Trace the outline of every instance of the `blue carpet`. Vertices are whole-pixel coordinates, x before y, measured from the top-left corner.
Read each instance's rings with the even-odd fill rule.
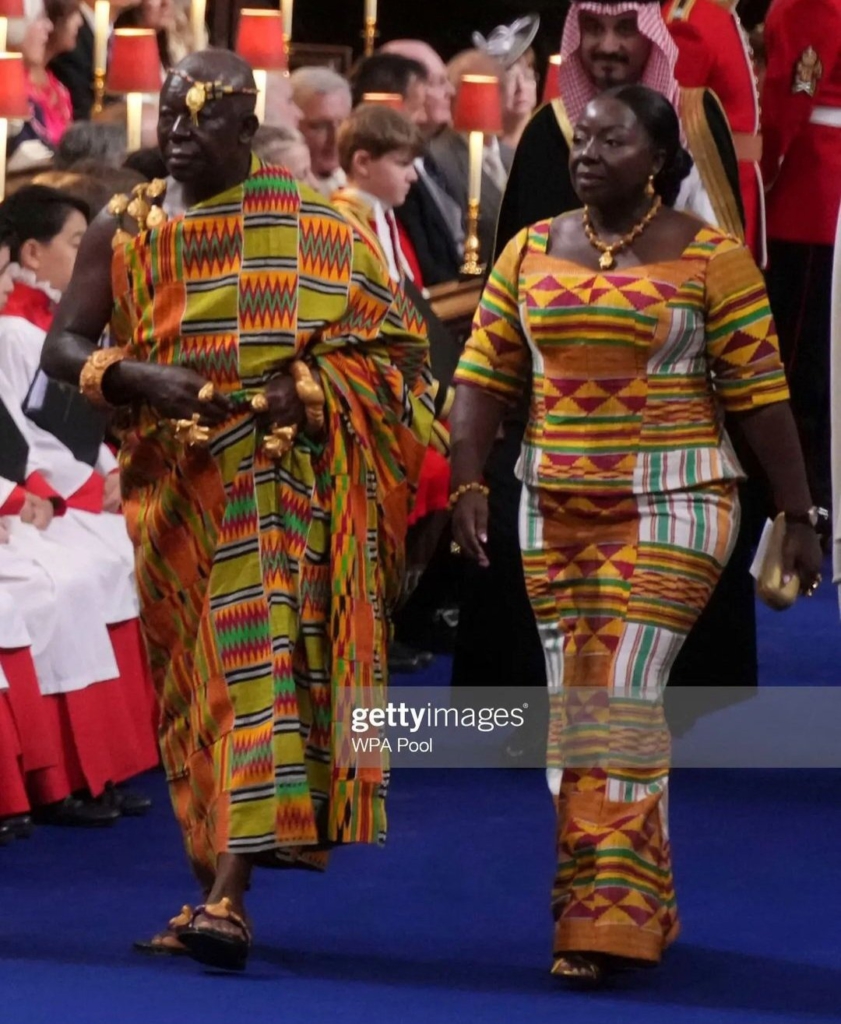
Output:
[[[659,970],[624,976],[605,992],[590,995],[565,991],[548,976],[552,932],[547,902],[553,867],[553,819],[550,799],[538,771],[398,771],[391,790],[389,843],[381,850],[358,848],[339,851],[326,875],[258,872],[251,900],[258,942],[246,976],[227,976],[204,971],[189,961],[148,960],[130,952],[131,939],[150,935],[193,894],[160,774],[149,775],[141,784],[157,798],[152,815],[97,832],[45,829],[0,851],[0,1020],[12,1024],[134,1024],[288,1021],[298,1024],[416,1022],[591,1024],[736,1024],[740,1022],[841,1022],[841,933],[838,890],[841,882],[841,771],[676,771],[670,812],[684,933]],[[829,587],[785,616],[762,612],[760,622],[764,684],[838,683],[841,634],[833,591]],[[448,668],[438,659],[437,678]]]

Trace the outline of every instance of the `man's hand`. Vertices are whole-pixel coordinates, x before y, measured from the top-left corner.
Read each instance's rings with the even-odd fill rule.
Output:
[[[33,525],[40,530],[45,530],[53,519],[54,509],[52,503],[47,500],[27,492],[23,508],[20,513],[21,522]]]
[[[159,365],[126,360],[114,366],[106,380],[106,396],[111,397],[107,382],[114,373],[114,393],[128,400],[142,400],[153,406],[162,417],[173,419],[189,419],[196,413],[200,414],[202,423],[212,426],[220,425],[233,411],[232,403],[218,390],[210,401],[199,401],[199,392],[209,382],[195,371],[187,367]]]
[[[278,426],[282,427],[295,425],[299,427],[303,426],[305,419],[305,407],[298,396],[295,382],[291,376],[281,375],[270,380],[266,386],[265,392],[269,407],[268,411],[260,416],[260,424],[265,427]]]
[[[115,471],[105,477],[103,499],[103,511],[109,513],[119,513],[121,506],[121,498],[120,479],[119,472]]]

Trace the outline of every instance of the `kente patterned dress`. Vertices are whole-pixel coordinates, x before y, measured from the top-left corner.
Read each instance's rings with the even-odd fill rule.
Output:
[[[194,869],[206,879],[221,852],[244,853],[268,861],[323,867],[326,850],[337,843],[384,840],[387,763],[376,757],[359,764],[345,728],[354,702],[380,700],[386,683],[385,645],[388,613],[400,590],[406,521],[433,414],[424,322],[394,289],[371,249],[333,209],[278,168],[263,167],[256,159],[245,182],[177,218],[115,245],[112,333],[139,361],[192,367],[226,393],[242,409],[213,434],[209,448],[183,447],[150,407],[138,409],[121,449],[124,508],[136,551],[142,618],[161,706],[161,747],[175,809]],[[279,463],[265,455],[249,399],[294,359],[305,359],[318,369],[326,398],[327,441],[316,445],[303,434]]]
[[[530,417],[518,469],[524,485],[519,528],[527,587],[543,644],[550,688],[549,767],[558,810],[558,865],[553,894],[556,953],[591,950],[656,962],[678,930],[667,823],[667,799],[670,746],[661,697],[678,650],[709,597],[728,556],[739,525],[736,483],[744,476],[722,425],[722,410],[742,412],[787,399],[787,388],[762,279],[747,250],[729,236],[703,226],[678,260],[601,272],[548,254],[549,220],[519,233],[504,250],[488,282],[456,378],[457,384],[478,387],[511,404],[531,385]]]

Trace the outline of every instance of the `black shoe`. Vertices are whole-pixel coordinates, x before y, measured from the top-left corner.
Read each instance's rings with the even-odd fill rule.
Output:
[[[112,806],[108,806],[100,801],[85,800],[72,796],[39,810],[36,816],[39,822],[49,825],[76,827],[101,827],[113,825],[120,817],[120,812]]]
[[[9,826],[3,822],[0,822],[0,847],[2,847],[14,840],[15,834]]]
[[[35,826],[31,815],[27,814],[6,818],[1,824],[11,830],[15,838],[29,838],[33,834]]]
[[[108,806],[114,807],[122,816],[131,817],[145,816],[152,806],[152,800],[143,794],[131,790],[123,786],[115,786],[109,782],[103,795],[100,800]]]

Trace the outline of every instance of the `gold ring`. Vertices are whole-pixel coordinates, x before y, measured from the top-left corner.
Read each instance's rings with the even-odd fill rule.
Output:
[[[450,553],[454,555],[460,555],[462,550],[461,546],[455,541],[452,541],[450,545]]]
[[[251,400],[251,407],[254,412],[259,414],[267,412],[269,408],[268,400],[265,393],[257,393]]]
[[[207,403],[213,400],[216,390],[215,385],[211,382],[206,382],[201,388],[198,393],[198,400],[203,403]]]

